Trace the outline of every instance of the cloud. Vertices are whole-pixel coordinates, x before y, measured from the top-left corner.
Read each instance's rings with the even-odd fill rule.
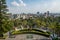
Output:
[[[12,5],[17,6],[26,6],[26,4],[21,0],[18,1],[21,3],[17,3],[16,1],[11,2]]]
[[[26,6],[26,5],[22,0],[18,0],[20,1],[20,5],[22,6]]]
[[[19,4],[15,1],[11,2],[11,4],[15,6],[19,6]]]
[[[43,13],[47,11],[53,12],[53,13],[56,12],[57,13],[57,12],[60,12],[60,0],[51,0],[47,2],[47,1],[42,1],[42,2],[35,3],[31,1],[31,3],[29,3],[29,5],[27,4],[28,6],[26,6],[26,4],[24,3],[24,0],[18,0],[20,2],[14,1],[12,2],[12,5],[15,5],[12,8],[9,8],[10,9],[10,12],[17,13],[17,12],[20,13],[20,12],[26,12],[27,14],[28,12],[32,12],[35,13],[37,11],[43,12]],[[19,6],[19,7],[15,7],[15,6]],[[26,6],[26,7],[25,6]],[[15,7],[15,8],[14,7]],[[27,8],[27,9],[26,9]]]
[[[52,1],[43,3],[40,7],[42,11],[43,9],[42,13],[44,11],[48,11],[49,10],[51,12],[60,12],[60,0],[55,1],[55,0]]]

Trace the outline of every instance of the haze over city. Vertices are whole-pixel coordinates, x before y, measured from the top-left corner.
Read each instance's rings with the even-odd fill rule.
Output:
[[[27,13],[36,13],[38,11],[41,13],[43,13],[47,11],[50,11],[52,13],[60,13],[60,0],[6,0],[7,5],[9,10],[9,12],[14,14],[15,13],[24,13],[22,12]]]

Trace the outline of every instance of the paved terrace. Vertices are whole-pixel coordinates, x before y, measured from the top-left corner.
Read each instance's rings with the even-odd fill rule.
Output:
[[[32,29],[23,29],[25,30],[21,30],[12,32],[13,36],[9,37],[9,36],[4,39],[0,39],[1,40],[50,40],[49,35],[45,34],[47,32],[40,31],[42,30]],[[17,33],[16,34],[16,32],[17,32]],[[37,34],[36,35],[36,33],[37,33]],[[30,36],[32,37],[29,37]]]

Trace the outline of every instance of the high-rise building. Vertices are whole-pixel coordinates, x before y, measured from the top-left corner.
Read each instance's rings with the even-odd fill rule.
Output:
[[[49,15],[49,11],[48,11],[44,13],[45,18],[47,18]]]
[[[40,14],[40,12],[37,12],[37,14]]]

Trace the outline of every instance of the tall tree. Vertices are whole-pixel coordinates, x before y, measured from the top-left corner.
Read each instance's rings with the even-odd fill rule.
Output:
[[[8,10],[7,8],[6,1],[7,0],[0,0],[0,36],[5,32],[7,31],[6,27],[4,26],[7,22],[7,19],[6,14]],[[7,25],[6,24],[6,26],[7,26]]]

